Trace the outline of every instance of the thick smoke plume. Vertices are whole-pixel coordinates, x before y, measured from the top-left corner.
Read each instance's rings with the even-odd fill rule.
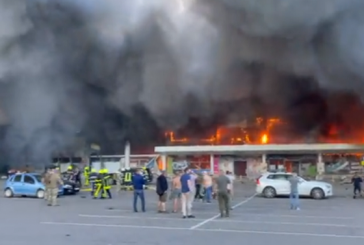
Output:
[[[120,152],[126,138],[139,145],[147,145],[151,142],[156,143],[162,129],[180,129],[196,120],[201,128],[258,116],[280,116],[292,122],[297,132],[307,133],[332,120],[345,124],[344,119],[349,116],[349,122],[361,122],[356,116],[359,109],[351,104],[360,105],[360,95],[364,87],[364,15],[364,2],[360,0],[135,0],[11,0],[0,0],[0,122],[3,126],[3,149],[12,162],[29,161],[33,164],[47,161],[52,152],[69,147],[75,136],[79,135],[91,142],[100,143],[105,152]],[[337,97],[333,91],[346,94]]]

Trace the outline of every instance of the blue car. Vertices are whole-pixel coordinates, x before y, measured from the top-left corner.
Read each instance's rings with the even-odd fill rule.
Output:
[[[42,177],[40,174],[32,173],[20,173],[12,175],[8,178],[5,184],[4,191],[4,195],[9,198],[15,196],[27,196],[31,197],[44,198],[45,194],[45,187],[42,181]],[[58,195],[63,195],[63,186],[60,186],[58,193]]]

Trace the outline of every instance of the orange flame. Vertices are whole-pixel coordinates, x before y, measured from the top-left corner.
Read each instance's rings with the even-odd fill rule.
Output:
[[[269,135],[265,134],[261,137],[261,143],[263,144],[267,144],[268,142],[268,136]]]

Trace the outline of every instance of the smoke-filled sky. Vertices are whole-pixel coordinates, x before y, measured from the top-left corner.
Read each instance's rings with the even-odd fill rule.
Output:
[[[358,0],[136,0],[0,0],[0,123],[4,125],[2,143],[6,153],[14,161],[20,161],[19,156],[27,154],[32,165],[49,158],[50,152],[64,148],[76,134],[82,135],[90,142],[100,143],[105,151],[114,152],[121,148],[127,138],[138,145],[146,145],[157,140],[161,129],[178,129],[190,124],[191,118],[206,126],[258,116],[277,115],[289,119],[304,134],[334,116],[337,120],[339,110],[352,111],[348,98],[360,97],[364,86],[364,1]],[[333,93],[345,93],[344,100],[339,96],[327,96]],[[349,121],[359,122],[355,117]]]

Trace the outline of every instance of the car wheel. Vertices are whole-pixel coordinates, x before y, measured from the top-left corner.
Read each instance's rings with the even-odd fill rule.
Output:
[[[5,197],[9,198],[13,197],[13,192],[10,188],[6,188],[8,189],[5,189],[4,193]]]
[[[311,196],[312,198],[317,200],[322,199],[326,198],[325,197],[324,191],[320,188],[314,188],[311,192]]]
[[[40,191],[39,189],[36,193],[36,197],[40,199],[44,199],[45,193],[45,191],[40,189]]]
[[[264,197],[269,198],[274,198],[276,195],[276,190],[272,187],[266,187],[263,191],[263,193]]]

